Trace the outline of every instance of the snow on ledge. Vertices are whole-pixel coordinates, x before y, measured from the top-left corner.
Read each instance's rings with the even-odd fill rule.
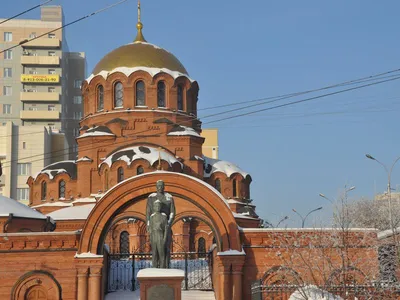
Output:
[[[21,236],[53,236],[51,235],[58,236],[73,235],[77,235],[81,234],[81,230],[78,230],[76,231],[54,232],[28,232],[8,233],[0,233],[0,237],[4,237]]]
[[[200,137],[202,136],[193,129],[193,128],[181,125],[179,125],[179,126],[176,130],[172,131],[171,132],[166,135],[168,136],[189,136]]]
[[[77,254],[73,257],[78,258],[103,258],[103,255],[99,255],[89,252],[85,253]]]
[[[184,278],[185,275],[183,270],[177,269],[166,269],[150,268],[146,268],[148,269],[144,269],[140,270],[137,274],[138,279],[142,278],[146,278],[153,277],[160,278],[161,281],[163,279],[161,278],[176,277],[180,277]]]
[[[333,231],[342,232],[342,229],[338,228],[244,228],[240,227],[239,230],[241,232],[250,232],[248,233],[255,232],[287,232],[289,231],[294,232],[292,231],[302,232]],[[349,228],[344,231],[355,232],[376,232],[379,230],[372,228]]]
[[[303,300],[307,298],[307,299],[318,300],[345,300],[339,296],[332,294],[313,285],[305,285],[307,286],[299,287],[289,298],[289,300]]]
[[[49,207],[69,207],[73,205],[70,203],[61,202],[57,201],[58,202],[50,202],[34,206],[30,207],[32,208]]]
[[[241,252],[237,250],[234,250],[230,249],[222,252],[217,252],[217,255],[220,256],[235,256],[246,255],[245,250],[244,252],[243,248]]]
[[[196,80],[191,79],[188,75],[177,71],[173,71],[166,68],[154,68],[141,66],[139,67],[131,67],[133,68],[125,67],[119,67],[114,69],[110,71],[107,71],[103,70],[96,74],[91,74],[86,80],[89,85],[93,78],[99,75],[103,77],[105,79],[107,79],[111,74],[119,72],[124,74],[128,77],[133,73],[137,71],[142,71],[146,72],[151,76],[153,77],[160,73],[164,73],[168,74],[174,78],[174,80],[178,78],[179,77],[184,77],[188,78],[192,83]]]
[[[98,131],[94,131],[92,132],[87,132],[77,137],[76,139],[80,139],[86,137],[103,136],[115,136],[114,134],[105,132]]]
[[[247,219],[256,220],[260,220],[259,218],[255,218],[248,215],[248,213],[244,214],[234,213],[233,214],[235,218]]]

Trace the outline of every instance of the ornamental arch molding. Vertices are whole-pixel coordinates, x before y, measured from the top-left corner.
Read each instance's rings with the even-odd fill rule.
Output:
[[[53,275],[45,271],[38,270],[29,272],[20,277],[13,287],[11,294],[11,300],[23,300],[27,299],[28,294],[34,291],[39,292],[43,295],[45,295],[48,300],[60,300],[62,299],[61,295],[62,291],[60,285]]]
[[[183,174],[171,172],[158,171],[158,172],[147,173],[129,178],[115,186],[106,193],[91,212],[84,226],[80,240],[78,253],[91,253],[102,254],[104,241],[108,231],[114,223],[116,218],[123,216],[135,217],[142,220],[145,215],[147,198],[149,194],[153,193],[156,189],[155,185],[157,181],[161,179],[165,182],[165,191],[171,194],[174,198],[176,209],[176,219],[182,218],[185,214],[190,213],[186,216],[198,217],[206,221],[214,231],[216,236],[218,251],[235,250],[242,251],[238,227],[233,215],[228,205],[219,193],[212,187],[200,180]]]

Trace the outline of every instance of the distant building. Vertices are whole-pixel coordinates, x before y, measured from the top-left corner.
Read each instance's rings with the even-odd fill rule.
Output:
[[[201,133],[201,136],[206,139],[205,140],[202,146],[203,155],[214,159],[218,159],[219,152],[219,148],[218,143],[219,145],[218,138],[218,129],[203,129]]]
[[[0,55],[0,125],[4,125],[8,121],[12,121],[15,125],[24,126],[38,125],[56,130],[64,131],[70,148],[69,156],[73,159],[76,154],[76,143],[74,138],[78,133],[77,129],[78,123],[82,116],[82,100],[80,88],[82,81],[85,77],[86,62],[84,53],[69,53],[64,31],[62,29],[49,33],[48,32],[63,26],[63,15],[61,6],[42,6],[41,11],[41,20],[27,19],[13,19],[2,24],[0,28],[0,49],[7,49],[24,41],[46,34],[44,36],[6,51]]]
[[[68,158],[68,154],[67,150],[68,146],[64,134],[41,125],[21,126],[16,125],[9,121],[5,126],[0,126],[0,162],[2,162],[3,175],[0,178],[0,195],[18,200],[24,204],[28,204],[29,194],[29,188],[26,183],[28,178],[38,173],[47,165],[60,160],[64,160]]]
[[[375,200],[380,201],[384,200],[388,200],[389,198],[387,193],[385,192],[386,193],[378,194],[375,196]],[[391,195],[391,200],[394,201],[400,202],[400,192],[392,192]]]
[[[0,49],[6,49],[25,41],[46,34],[41,37],[4,52],[0,56],[0,132],[4,132],[0,138],[0,161],[6,162],[0,186],[0,195],[14,198],[25,202],[28,198],[28,187],[25,181],[29,176],[33,176],[49,163],[67,158],[76,159],[77,147],[75,138],[79,133],[79,122],[82,117],[82,98],[80,89],[82,81],[86,76],[86,59],[84,53],[69,52],[63,29],[47,33],[63,25],[63,15],[61,6],[43,6],[41,10],[41,20],[27,19],[13,19],[2,24],[0,28]],[[55,149],[62,150],[54,153]]]

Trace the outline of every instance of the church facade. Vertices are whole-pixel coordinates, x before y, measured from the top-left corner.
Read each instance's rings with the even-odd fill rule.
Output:
[[[324,283],[325,276],[342,283],[337,272],[352,265],[352,280],[362,282],[369,276],[378,276],[376,245],[376,232],[372,230],[351,230],[346,237],[351,245],[346,253],[346,263],[342,259],[344,253],[334,247],[344,236],[332,230],[278,229],[263,229],[255,206],[250,200],[251,176],[236,165],[226,161],[205,157],[202,152],[201,122],[197,117],[199,85],[175,56],[167,51],[146,41],[142,33],[142,24],[138,22],[138,33],[134,42],[120,47],[107,54],[95,67],[92,74],[82,85],[84,116],[80,123],[80,134],[77,140],[79,152],[78,160],[58,162],[48,166],[35,176],[27,179],[30,187],[29,208],[23,214],[20,206],[9,205],[0,212],[0,257],[1,299],[104,300],[109,290],[112,258],[118,254],[124,261],[145,260],[151,248],[146,228],[146,200],[154,191],[157,180],[164,180],[166,191],[174,197],[176,212],[171,253],[197,254],[196,259],[206,261],[212,289],[217,300],[240,299],[252,299],[255,281],[263,286]],[[320,270],[313,273],[307,264],[306,256],[312,258]],[[329,261],[329,266],[323,263],[325,259]]]

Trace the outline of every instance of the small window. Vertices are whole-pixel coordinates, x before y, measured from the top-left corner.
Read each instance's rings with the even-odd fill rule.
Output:
[[[138,166],[140,167],[137,167],[137,175],[143,174],[144,172],[144,168],[142,166]]]
[[[64,180],[61,180],[59,183],[59,198],[65,198],[66,184]]]
[[[14,39],[13,38],[12,32],[4,32],[4,41],[9,42],[10,42]]]
[[[53,75],[56,74],[56,70],[54,69],[49,69],[48,71],[48,75],[49,74]]]
[[[124,179],[124,169],[121,167],[119,167],[117,171],[118,175],[117,173],[118,181],[118,183],[123,181]]]
[[[28,200],[29,198],[29,189],[27,188],[17,188],[17,200]]]
[[[56,111],[56,109],[55,105],[48,105],[48,111]]]
[[[22,144],[22,148],[25,149],[26,149],[26,142],[23,142]]]
[[[3,104],[3,114],[11,114],[12,110],[11,109],[11,104]]]
[[[198,239],[198,251],[199,257],[205,257],[206,251],[206,243],[205,239],[201,237],[201,238]]]
[[[164,107],[166,106],[165,99],[165,92],[166,88],[165,87],[165,83],[163,81],[159,81],[157,85],[157,99],[158,107]]]
[[[145,106],[145,85],[143,81],[138,81],[136,84],[136,106]]]
[[[82,82],[82,80],[74,80],[74,87],[77,88],[81,88]]]
[[[56,56],[56,52],[54,51],[49,51],[48,54],[48,56]]]
[[[3,89],[3,95],[6,96],[12,96],[12,87],[10,86],[4,86]]]
[[[12,68],[4,68],[4,78],[11,78],[12,76]]]
[[[19,163],[21,164],[17,164],[17,174],[20,176],[27,176],[31,175],[31,163]]]
[[[75,137],[79,136],[80,133],[79,128],[74,128],[73,131]]]
[[[183,106],[183,87],[180,85],[178,85],[177,96],[177,102],[178,110],[182,110],[181,111],[184,109]]]
[[[102,85],[99,85],[97,88],[97,110],[100,111],[104,109],[104,89]]]
[[[82,96],[74,96],[73,101],[74,104],[81,104],[82,102]]]
[[[74,119],[76,120],[80,120],[82,117],[82,112],[74,112]]]
[[[120,235],[120,253],[123,254],[128,254],[130,252],[129,245],[129,233],[126,231],[122,231]]]
[[[121,82],[117,82],[114,86],[114,106],[115,108],[119,108],[123,107],[123,97],[124,99],[123,90],[123,86]]]
[[[238,196],[237,187],[237,181],[235,178],[233,181],[233,197],[237,197]]]
[[[55,87],[48,87],[48,92],[56,92],[56,91]]]
[[[13,58],[13,54],[12,50],[6,50],[4,53],[4,59],[7,60],[11,60]]]
[[[53,33],[49,33],[48,36],[48,38],[56,38],[55,34]]]
[[[41,200],[46,200],[47,192],[47,184],[44,180],[41,185]]]
[[[220,179],[216,179],[215,182],[215,187],[218,192],[221,192],[221,183]]]

